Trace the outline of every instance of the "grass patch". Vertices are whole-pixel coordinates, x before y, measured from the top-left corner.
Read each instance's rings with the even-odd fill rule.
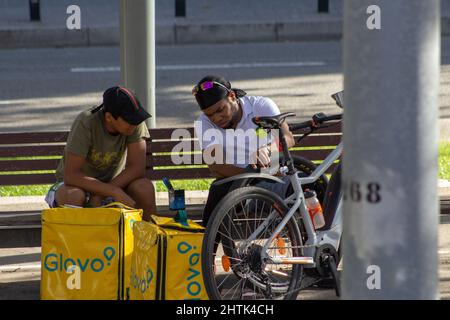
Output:
[[[197,180],[171,180],[172,185],[176,189],[183,189],[191,191],[194,190],[208,190],[211,184],[214,180],[215,179],[199,179]],[[156,188],[158,192],[167,191],[167,189],[164,184],[160,181],[156,181]]]
[[[442,179],[450,180],[450,142],[441,142],[439,145],[439,157],[438,162],[439,178]]]
[[[0,197],[19,196],[40,196],[46,194],[51,185],[30,185],[26,186],[0,186]],[[197,180],[172,180],[171,182],[175,189],[183,189],[191,191],[194,190],[208,190],[211,184],[214,179],[201,179]],[[156,191],[161,192],[168,191],[162,181],[156,181]]]
[[[17,196],[34,196],[45,195],[50,187],[52,185],[27,185],[25,186],[1,186],[0,189],[0,197]]]
[[[0,197],[13,196],[28,196],[45,195],[51,185],[29,185],[27,186],[0,186]],[[439,145],[439,178],[450,180],[450,142],[441,142]],[[175,189],[183,189],[191,191],[194,190],[208,190],[213,179],[199,179],[197,180],[173,180],[172,183]],[[156,181],[156,191],[161,192],[168,191],[161,181]],[[26,160],[46,158],[59,158],[57,157],[21,157],[20,160]],[[195,168],[206,168],[207,166],[198,165],[188,166],[188,167]],[[18,160],[18,158],[1,158],[0,160]],[[159,167],[157,169],[171,169],[175,167]],[[53,172],[51,171],[39,171],[42,173]],[[313,161],[317,164],[321,161]],[[299,148],[304,150],[309,148]]]

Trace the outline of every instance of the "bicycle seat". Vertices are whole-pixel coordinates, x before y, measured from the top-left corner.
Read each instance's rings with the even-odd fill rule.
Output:
[[[296,115],[295,114],[291,112],[286,112],[288,113],[282,113],[278,115],[272,116],[256,117],[252,118],[252,121],[258,126],[265,129],[279,129],[287,117],[291,117]]]

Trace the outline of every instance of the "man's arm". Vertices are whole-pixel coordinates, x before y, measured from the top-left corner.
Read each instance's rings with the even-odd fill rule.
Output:
[[[290,132],[288,124],[285,122],[284,122],[281,127],[281,133],[279,134],[283,134],[285,138],[288,148],[291,148],[295,146],[295,140],[292,133]],[[275,148],[278,146],[275,144],[273,144],[270,146]],[[271,150],[274,151],[274,149]]]
[[[109,183],[113,185],[122,189],[126,188],[132,181],[145,177],[146,161],[146,141],[142,139],[140,141],[134,142],[127,145],[127,157],[125,169]]]
[[[272,141],[268,146],[264,146],[257,150],[256,154],[254,156],[256,160],[256,163],[252,163],[251,165],[255,170],[257,167],[266,168],[270,165],[271,160],[269,155],[279,152],[279,147],[280,141]],[[281,128],[280,138],[282,133],[285,137],[286,143],[288,148],[295,146],[295,140],[292,133],[290,131],[287,123],[283,123]]]
[[[217,148],[221,149],[223,147],[219,145],[212,145],[203,150],[203,154],[209,155],[206,161],[209,169],[213,175],[217,178],[224,178],[240,174],[245,172],[245,169],[230,164],[216,163],[209,163],[216,158],[215,152]],[[223,160],[225,159],[220,159]]]
[[[233,165],[227,164],[208,164],[209,169],[215,177],[220,178],[224,178],[240,174],[245,172],[244,168],[237,167]],[[267,147],[263,147],[262,149],[258,151],[257,159],[258,165],[252,165],[253,168],[260,167],[267,167],[270,162],[270,157],[268,153]],[[295,140],[292,133],[290,131],[287,123],[286,122],[281,125],[282,134],[284,134],[285,138],[288,148],[295,147]],[[215,146],[210,146],[203,152],[207,152],[214,157]],[[270,145],[271,153],[278,152],[278,146],[275,142]]]
[[[134,206],[134,201],[120,188],[108,183],[104,183],[92,177],[87,176],[82,170],[82,167],[86,160],[84,156],[77,155],[70,152],[67,152],[65,156],[64,175],[64,183],[67,185],[73,186],[89,192],[93,194],[106,197],[110,196],[127,205]]]

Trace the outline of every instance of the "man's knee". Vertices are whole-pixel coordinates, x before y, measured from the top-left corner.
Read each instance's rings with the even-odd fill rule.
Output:
[[[155,191],[153,183],[148,179],[144,178],[140,179],[138,179],[129,184],[127,188],[126,192],[131,195],[144,195],[148,197],[153,197]]]
[[[86,193],[82,189],[75,187],[63,185],[56,191],[55,198],[57,205],[69,205],[82,206],[85,204],[86,200]]]

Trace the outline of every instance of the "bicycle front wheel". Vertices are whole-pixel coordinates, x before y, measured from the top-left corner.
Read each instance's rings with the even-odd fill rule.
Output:
[[[202,254],[203,271],[205,286],[210,299],[238,300],[253,299],[295,299],[297,295],[297,282],[302,277],[303,267],[297,264],[274,264],[272,259],[268,260],[262,259],[263,253],[263,247],[287,213],[288,209],[281,198],[268,190],[256,187],[243,187],[232,192],[223,199],[216,207],[207,226],[203,243]],[[296,222],[292,217],[269,245],[267,252],[270,258],[285,258],[302,256],[302,242]]]

